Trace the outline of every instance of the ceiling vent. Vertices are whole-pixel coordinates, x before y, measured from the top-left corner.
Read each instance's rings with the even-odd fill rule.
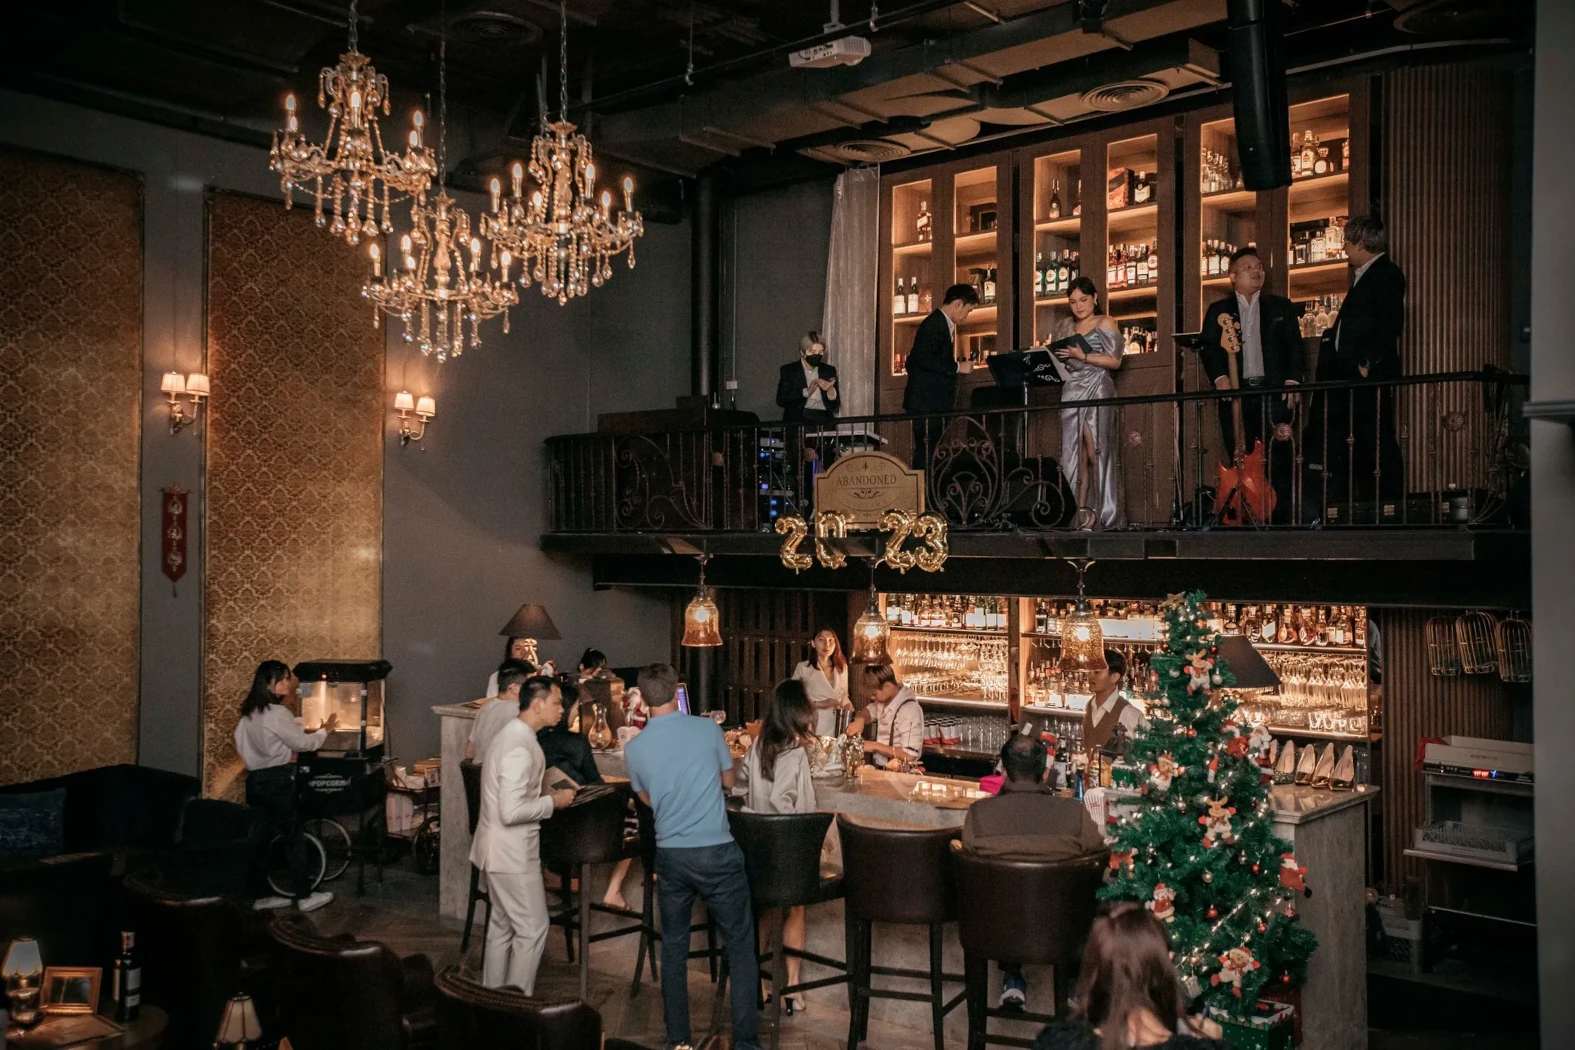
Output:
[[[817,148],[812,154],[824,160],[852,164],[872,164],[892,161],[909,156],[912,152],[909,148],[899,143],[884,139],[854,139]]]
[[[542,39],[542,30],[534,23],[510,14],[495,11],[481,10],[457,15],[449,20],[449,32],[454,39],[466,43],[490,47],[517,48],[533,46]]]
[[[1105,112],[1123,111],[1155,103],[1166,97],[1170,89],[1165,83],[1152,79],[1141,78],[1120,81],[1089,90],[1081,96],[1082,103],[1095,110]]]

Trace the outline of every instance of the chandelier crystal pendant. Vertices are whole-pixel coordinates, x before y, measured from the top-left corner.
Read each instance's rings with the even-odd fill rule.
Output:
[[[614,216],[611,192],[605,191],[595,200],[596,169],[591,145],[567,119],[567,5],[560,1],[559,120],[546,124],[533,140],[528,169],[517,162],[513,165],[511,192],[505,199],[500,179],[491,180],[491,214],[482,216],[483,233],[492,241],[498,266],[505,251],[521,263],[519,285],[527,288],[534,280],[542,294],[563,304],[605,283],[612,275],[611,259],[627,250],[629,269],[635,266],[633,241],[644,234],[642,215],[632,207],[633,181],[626,177],[622,183],[622,210]],[[538,186],[527,199],[523,192],[526,170]]]
[[[423,115],[416,110],[406,152],[399,154],[385,151],[377,115],[390,113],[388,82],[358,50],[357,0],[350,3],[348,48],[334,68],[323,67],[319,76],[318,104],[329,112],[329,128],[322,145],[311,142],[302,131],[294,94],[285,97],[286,127],[274,133],[269,168],[279,175],[287,209],[292,207],[298,187],[315,197],[315,222],[341,235],[353,246],[363,238],[392,231],[388,210],[396,198],[413,197],[426,191],[437,169],[433,154],[423,141]],[[332,221],[325,215],[325,202],[331,202]]]
[[[374,328],[383,312],[403,322],[403,338],[440,362],[481,345],[480,322],[502,314],[504,334],[509,332],[508,309],[518,303],[518,293],[509,278],[513,260],[509,250],[489,252],[479,237],[473,236],[470,217],[446,191],[446,35],[440,39],[439,98],[438,193],[430,202],[425,192],[417,193],[412,204],[410,232],[401,236],[399,252],[385,260],[376,240],[368,246],[374,272],[361,293],[375,304]]]

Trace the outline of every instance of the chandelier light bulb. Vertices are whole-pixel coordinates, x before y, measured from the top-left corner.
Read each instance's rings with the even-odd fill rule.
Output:
[[[604,190],[601,195],[601,206],[604,213],[609,211],[611,207],[611,196],[610,192]]]
[[[372,262],[374,277],[382,277],[382,268],[381,253],[379,245],[374,241],[369,244],[369,254]]]
[[[490,208],[492,212],[496,213],[499,209],[501,204],[501,184],[499,178],[493,177],[489,183]]]
[[[624,203],[624,210],[627,212],[633,212],[632,201],[632,194],[634,185],[632,178],[626,176],[623,180],[622,184]]]
[[[586,163],[586,180],[588,185],[594,185],[595,179],[595,167],[594,163]]]

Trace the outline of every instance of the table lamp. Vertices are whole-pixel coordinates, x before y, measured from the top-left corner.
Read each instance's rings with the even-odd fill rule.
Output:
[[[560,640],[561,636],[545,608],[539,604],[527,603],[522,605],[507,624],[498,632],[502,636],[521,639],[526,643],[528,651],[526,658],[533,664],[538,664],[537,640]]]
[[[1235,679],[1234,690],[1256,690],[1277,688],[1282,681],[1246,636],[1237,634],[1220,636],[1217,641],[1219,658],[1223,660]]]
[[[216,1037],[215,1046],[226,1045],[244,1048],[246,1043],[260,1039],[261,1031],[253,1000],[247,995],[239,995],[229,1000],[225,1007]]]
[[[11,1017],[19,1027],[26,1028],[35,1023],[38,1017],[37,1004],[41,989],[43,967],[38,943],[31,937],[21,937],[11,942],[0,967],[0,976],[4,979],[6,990],[11,1002]]]

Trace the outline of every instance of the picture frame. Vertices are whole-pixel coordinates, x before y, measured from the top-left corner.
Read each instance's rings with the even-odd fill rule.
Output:
[[[46,967],[43,974],[40,1007],[45,1015],[94,1014],[97,1010],[102,972],[99,967]]]

